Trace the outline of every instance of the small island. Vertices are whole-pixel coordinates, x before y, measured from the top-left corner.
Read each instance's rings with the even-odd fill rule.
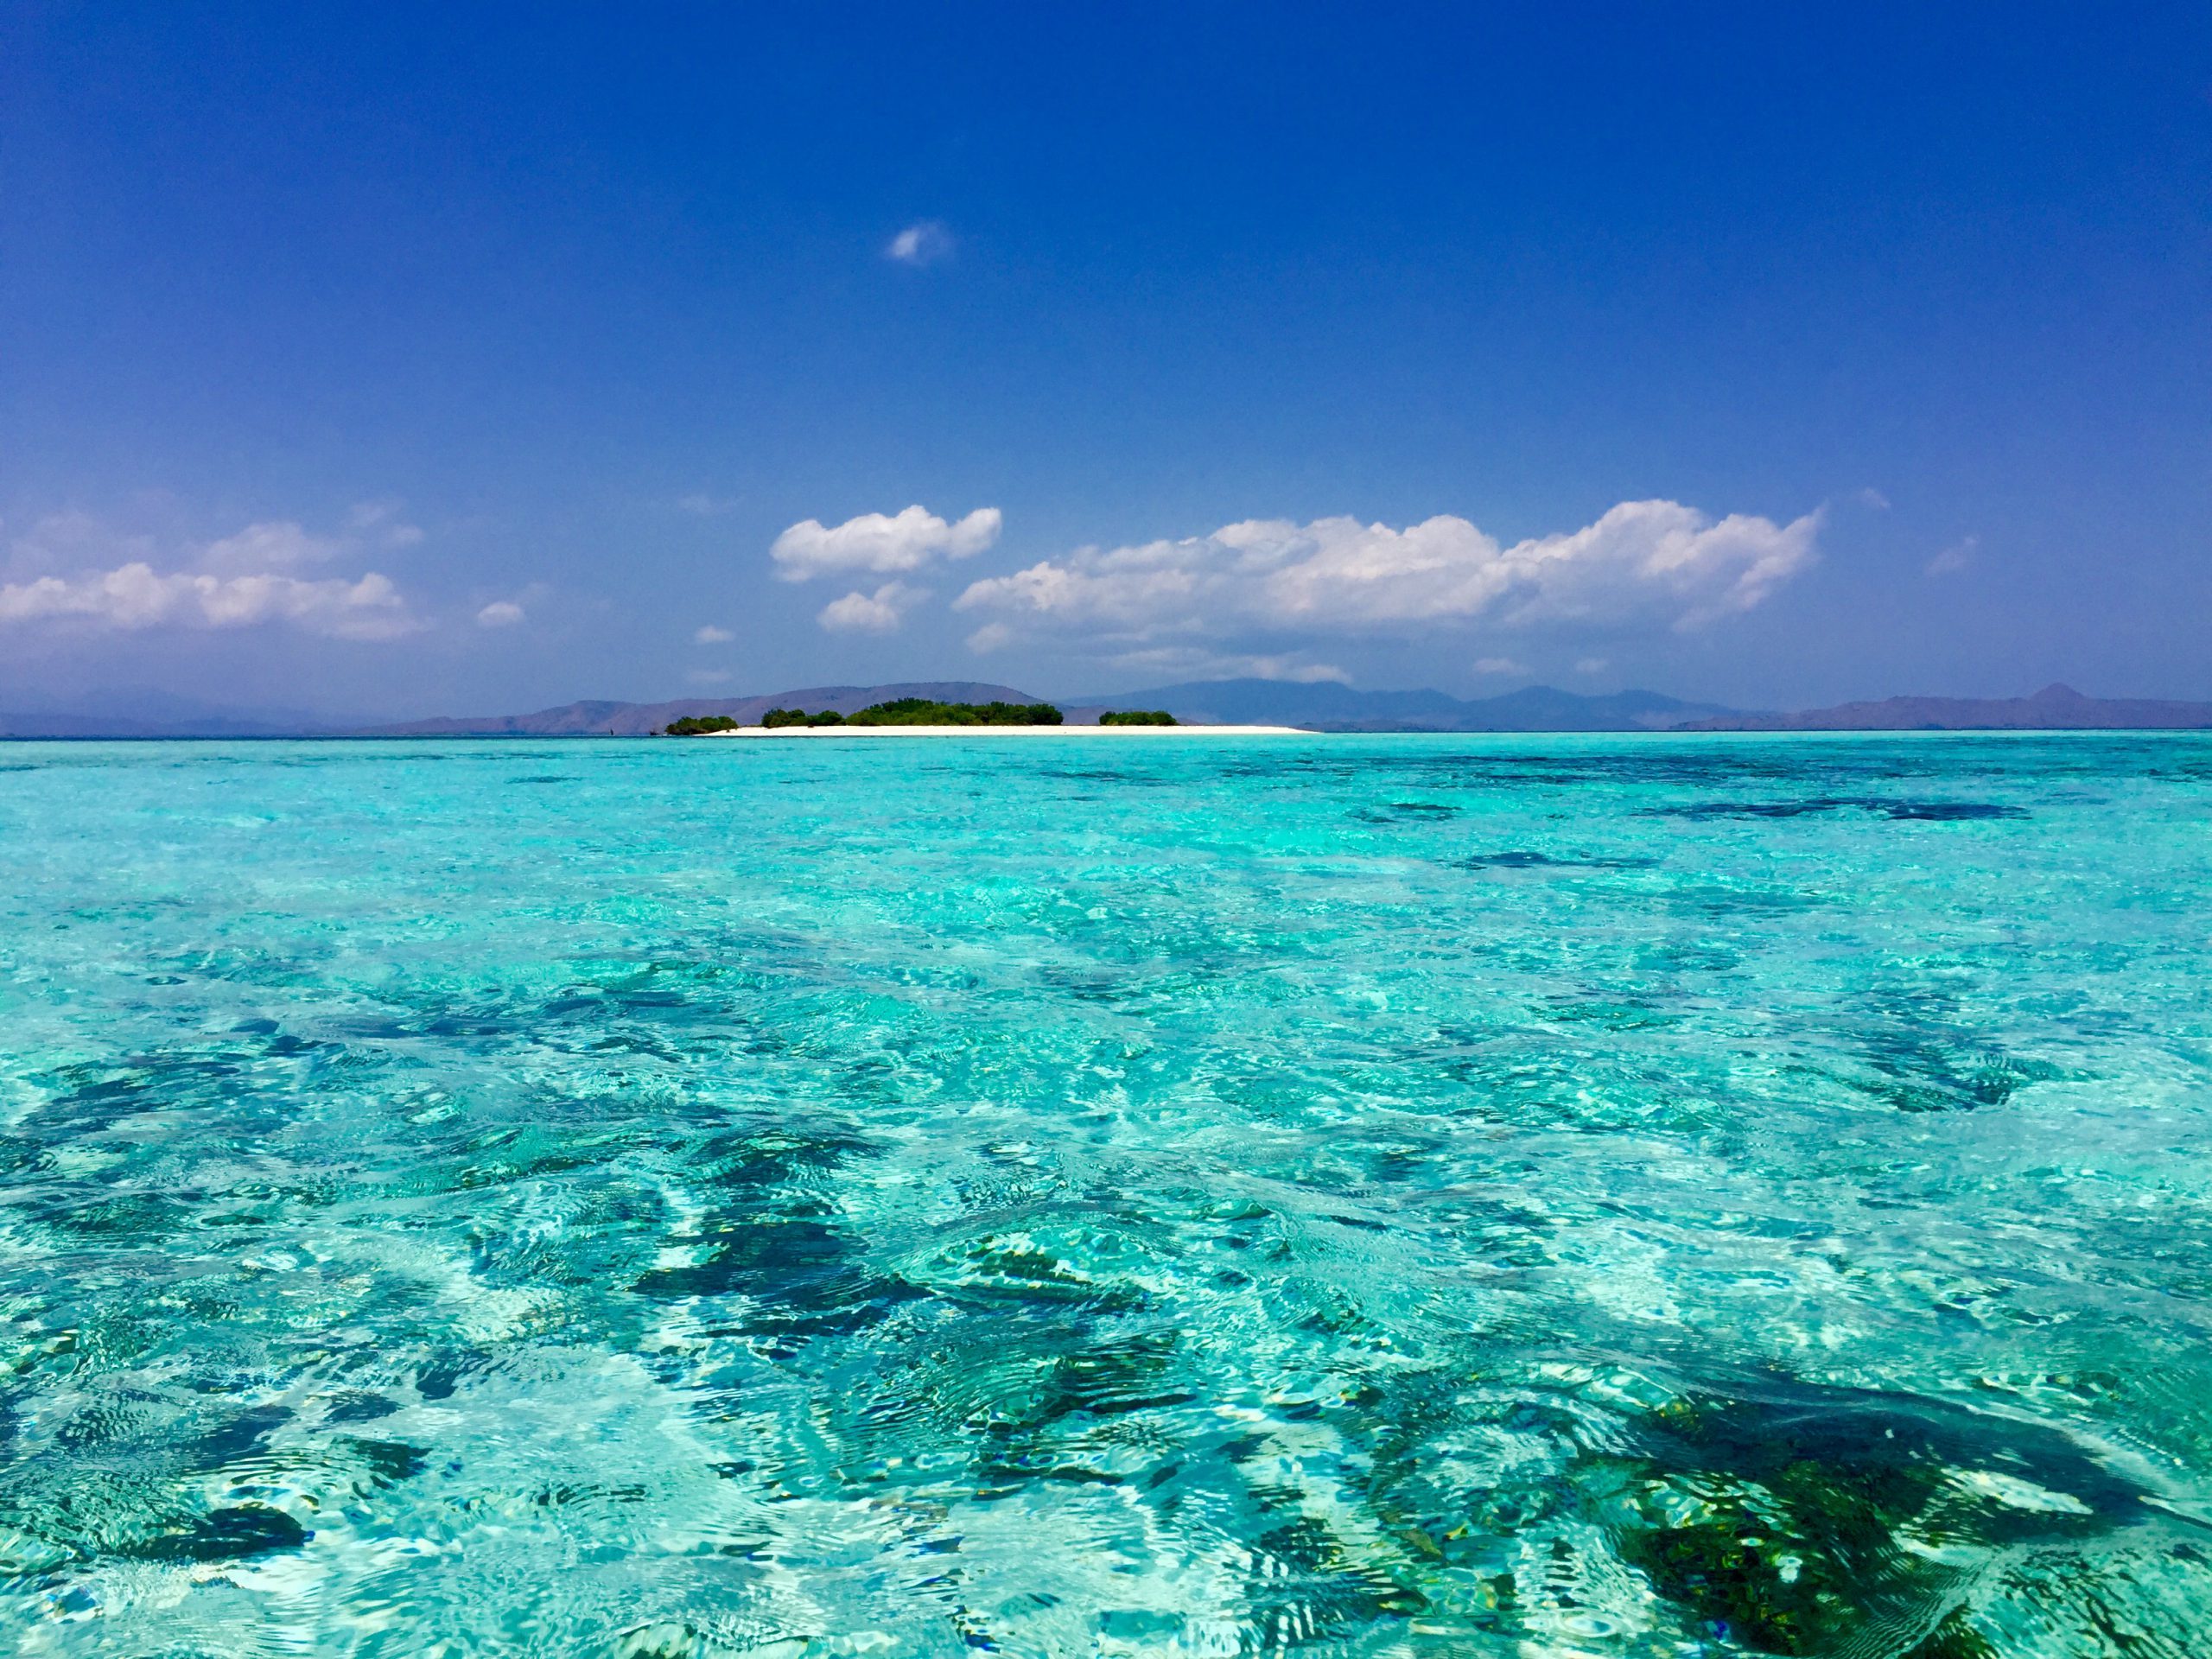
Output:
[[[950,702],[912,696],[875,703],[851,715],[779,707],[768,709],[751,726],[728,715],[685,716],[662,728],[664,735],[721,737],[905,736],[929,737],[1111,734],[1120,737],[1232,735],[1308,735],[1294,728],[1264,726],[1191,726],[1165,710],[1115,710],[1101,713],[1096,724],[1071,725],[1055,704],[1004,702]]]

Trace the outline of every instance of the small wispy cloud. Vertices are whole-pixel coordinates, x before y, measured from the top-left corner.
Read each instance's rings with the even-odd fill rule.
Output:
[[[1492,656],[1476,659],[1471,665],[1475,672],[1484,675],[1508,676],[1526,674],[1529,671],[1527,664],[1510,657]]]
[[[1162,679],[1198,680],[1250,678],[1292,683],[1351,683],[1349,673],[1334,664],[1315,662],[1299,652],[1243,653],[1188,646],[1162,646],[1122,651],[1104,658],[1106,665],[1117,671],[1145,673]]]
[[[1610,659],[1601,656],[1586,656],[1577,660],[1573,665],[1576,674],[1594,675],[1605,672],[1610,666]]]
[[[474,620],[479,626],[490,629],[505,628],[520,625],[526,620],[526,614],[522,606],[511,601],[498,601],[486,604],[477,612]]]
[[[695,643],[704,645],[730,643],[735,637],[732,632],[714,625],[705,625],[698,628],[693,636]]]
[[[740,504],[735,499],[717,497],[701,490],[677,498],[674,505],[677,510],[693,516],[705,518],[721,516],[734,510]]]
[[[337,540],[312,535],[294,521],[279,521],[253,524],[235,534],[207,544],[197,562],[201,569],[226,575],[292,569],[324,563],[337,556],[344,547]]]
[[[388,547],[397,548],[415,545],[423,539],[423,532],[418,526],[399,517],[404,504],[397,500],[377,500],[357,503],[349,514],[349,526],[357,535],[377,540]]]
[[[915,222],[897,232],[885,248],[885,257],[894,262],[918,267],[937,264],[950,257],[956,246],[954,237],[942,222],[931,219]]]
[[[1966,570],[1974,561],[1979,546],[1979,536],[1968,535],[1935,555],[1925,566],[1925,575],[1933,577],[1952,575]]]
[[[712,687],[728,683],[734,677],[729,671],[701,669],[690,671],[685,675],[686,683],[701,687]]]

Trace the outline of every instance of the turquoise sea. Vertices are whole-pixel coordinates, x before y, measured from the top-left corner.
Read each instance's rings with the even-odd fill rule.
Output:
[[[1057,1656],[1084,1655],[2197,1656],[2212,1635],[2212,738],[1888,736],[0,745],[0,1650],[27,1656]]]

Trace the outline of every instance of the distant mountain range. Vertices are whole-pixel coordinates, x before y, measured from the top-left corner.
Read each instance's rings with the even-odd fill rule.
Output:
[[[2056,683],[2027,697],[2003,699],[1903,696],[1786,714],[1723,714],[1687,722],[1685,729],[1698,731],[2001,729],[2212,729],[2212,703],[2157,700],[2094,698]]]
[[[657,732],[680,717],[723,715],[750,723],[776,706],[849,713],[890,698],[914,696],[950,702],[1056,701],[1071,724],[1094,723],[1106,709],[1164,709],[1191,723],[1298,725],[1317,730],[1501,732],[2212,728],[2212,702],[2092,698],[2059,684],[2021,698],[1899,697],[1792,713],[1743,711],[1638,690],[1589,696],[1537,686],[1487,698],[1460,699],[1436,690],[1361,690],[1339,684],[1238,679],[1183,683],[1134,693],[1048,700],[1001,683],[955,681],[810,687],[738,698],[690,698],[649,703],[588,700],[523,715],[437,719],[336,732],[301,718],[231,716],[198,705],[137,709],[127,717],[76,712],[0,713],[0,738],[336,736],[385,737],[641,735]]]
[[[1662,730],[1700,718],[1732,716],[1739,711],[1637,690],[1590,696],[1546,687],[1533,687],[1492,697],[1465,700],[1436,690],[1369,691],[1332,683],[1296,683],[1253,678],[1176,684],[1143,692],[1074,699],[1076,707],[1113,709],[1165,709],[1180,720],[1205,723],[1296,725],[1319,730],[1508,732]]]
[[[0,738],[236,738],[326,734],[333,724],[301,711],[271,709],[240,710],[144,690],[122,690],[89,708],[48,704],[0,711]]]

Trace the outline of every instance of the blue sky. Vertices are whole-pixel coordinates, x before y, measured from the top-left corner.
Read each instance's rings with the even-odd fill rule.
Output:
[[[1906,690],[2014,693],[2062,677],[2094,693],[2212,696],[2212,12],[2202,7],[1171,7],[635,8],[29,4],[0,23],[0,707],[155,691],[220,703],[399,715],[914,677],[989,677],[1051,696],[1246,671],[1484,693],[1535,681],[1789,706]]]

